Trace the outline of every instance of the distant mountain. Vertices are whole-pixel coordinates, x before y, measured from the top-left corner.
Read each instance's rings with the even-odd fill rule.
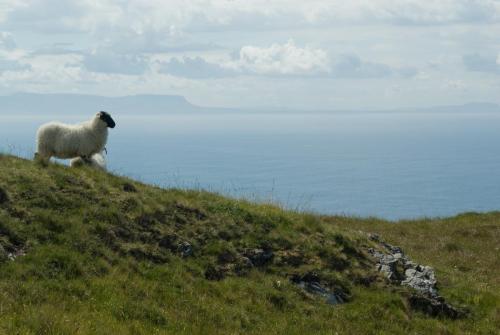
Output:
[[[350,110],[346,109],[338,110],[328,110],[324,109],[318,110],[284,109],[268,109],[209,107],[196,106],[187,101],[183,96],[175,95],[137,95],[117,97],[111,97],[77,94],[50,94],[18,93],[7,96],[0,96],[0,114],[13,113],[36,114],[86,114],[102,110],[117,114],[153,114],[226,112],[243,113],[272,113],[287,114],[310,113],[440,113],[463,113],[500,112],[500,105],[492,103],[469,103],[461,105],[453,105],[422,108],[411,108],[379,110]]]
[[[458,105],[440,106],[425,108],[416,109],[410,111],[420,112],[441,113],[445,112],[448,113],[463,113],[496,112],[500,112],[500,105],[493,103],[466,103],[468,104]]]
[[[129,114],[134,113],[146,114],[157,113],[193,112],[202,111],[209,108],[202,108],[189,103],[183,96],[169,95],[138,95],[118,97],[108,97],[91,95],[69,94],[46,94],[18,93],[8,96],[0,96],[0,113],[22,113],[49,114],[83,113],[96,112],[102,110],[120,114],[125,113]]]

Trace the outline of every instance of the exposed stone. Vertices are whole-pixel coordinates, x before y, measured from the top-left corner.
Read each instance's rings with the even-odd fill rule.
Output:
[[[379,236],[375,234],[370,234],[369,238],[374,241],[380,244],[386,251],[385,253],[371,248],[367,251],[377,260],[376,269],[383,274],[393,283],[409,287],[415,290],[418,293],[410,298],[410,305],[415,308],[433,316],[446,316],[452,318],[462,317],[465,313],[457,309],[446,303],[443,297],[439,295],[436,286],[437,282],[434,271],[431,267],[418,264],[412,261],[406,256],[401,248],[396,246],[391,245],[381,240]]]
[[[437,297],[436,283],[437,283],[433,269],[431,267],[419,265],[409,260],[399,247],[395,247],[384,243],[382,245],[390,252],[395,252],[393,253],[385,254],[370,248],[369,253],[377,259],[377,269],[385,275],[387,279],[398,284],[411,287],[421,293],[426,294],[432,297]]]
[[[188,242],[184,241],[179,244],[177,248],[178,251],[182,257],[188,257],[192,255],[193,254],[193,250],[192,245]]]
[[[343,303],[347,301],[347,294],[340,290],[331,290],[326,287],[322,285],[319,276],[314,272],[309,272],[303,275],[293,275],[290,280],[294,283],[299,287],[310,293],[314,294],[319,295],[325,298],[327,303],[330,304],[335,305]]]

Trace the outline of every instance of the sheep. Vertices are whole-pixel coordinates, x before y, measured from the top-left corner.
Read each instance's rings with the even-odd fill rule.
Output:
[[[103,151],[107,142],[108,132],[108,128],[115,128],[115,122],[107,112],[101,111],[96,114],[93,119],[77,125],[70,125],[57,122],[51,122],[43,125],[38,129],[37,136],[37,151],[34,159],[38,159],[45,163],[49,161],[51,157],[63,159],[67,159],[79,157],[86,161],[90,161],[93,155]]]
[[[106,161],[102,151],[91,156],[88,160],[81,157],[77,157],[70,160],[70,166],[73,167],[80,167],[86,165],[95,168],[99,170],[106,170]],[[106,152],[106,149],[104,149],[104,152]]]

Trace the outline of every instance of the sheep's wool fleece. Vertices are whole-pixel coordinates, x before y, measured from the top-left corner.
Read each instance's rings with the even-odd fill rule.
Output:
[[[96,116],[94,119],[77,125],[70,125],[57,122],[48,123],[40,127],[37,134],[37,153],[43,157],[55,157],[65,159],[81,156],[89,157],[102,151],[106,145],[108,134],[107,125]]]

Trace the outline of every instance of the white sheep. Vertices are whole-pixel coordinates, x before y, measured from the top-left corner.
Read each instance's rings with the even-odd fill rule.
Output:
[[[107,112],[101,111],[95,115],[93,119],[77,125],[70,125],[57,122],[51,122],[43,125],[38,129],[37,136],[37,152],[34,157],[48,163],[51,157],[66,159],[80,157],[84,160],[89,161],[93,155],[104,151],[108,136],[108,128],[115,128],[115,122]]]
[[[95,168],[99,170],[106,170],[106,161],[102,151],[93,155],[88,159],[83,158],[81,157],[77,157],[70,160],[70,166],[73,167],[80,167],[86,165]]]

